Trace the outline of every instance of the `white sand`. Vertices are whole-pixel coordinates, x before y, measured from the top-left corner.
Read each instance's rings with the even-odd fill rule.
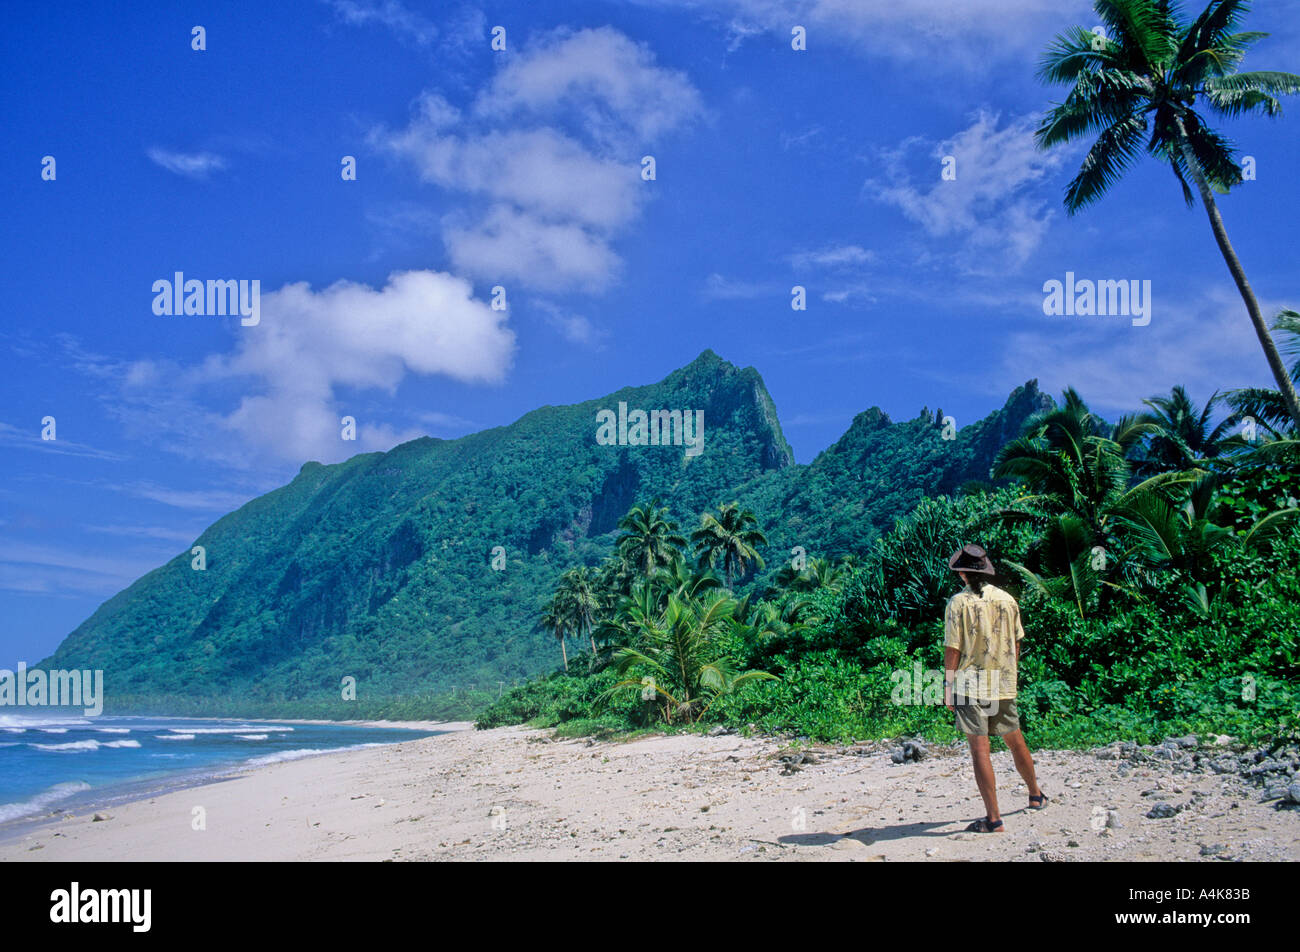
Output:
[[[964,749],[934,749],[924,761],[895,766],[882,745],[819,749],[821,761],[785,776],[776,757],[784,749],[770,738],[658,736],[629,741],[552,740],[550,732],[511,727],[477,732],[467,724],[454,724],[455,733],[370,749],[334,753],[261,767],[236,778],[111,808],[108,821],[93,822],[90,815],[66,817],[0,843],[0,860],[458,860],[508,859],[891,860],[1203,860],[1202,845],[1236,860],[1300,860],[1300,810],[1276,810],[1234,776],[1175,775],[1164,768],[1142,766],[1121,779],[1117,763],[1074,752],[1036,752],[1040,783],[1052,800],[1044,811],[1027,810],[1025,791],[1005,751],[993,755],[1007,833],[962,833],[969,821],[983,814]],[[1116,810],[1122,826],[1102,833],[1092,827],[1095,806]],[[1188,807],[1171,819],[1146,819],[1143,815],[1157,799]],[[206,830],[192,829],[195,807],[204,808]]]

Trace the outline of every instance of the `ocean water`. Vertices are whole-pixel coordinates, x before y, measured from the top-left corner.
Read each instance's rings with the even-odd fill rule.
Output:
[[[214,779],[246,767],[313,756],[332,751],[408,741],[440,732],[325,724],[293,724],[256,720],[226,720],[135,716],[80,716],[80,711],[64,715],[51,711],[38,714],[0,713],[0,829],[12,821],[47,816],[60,810],[83,811],[94,805],[107,805]]]

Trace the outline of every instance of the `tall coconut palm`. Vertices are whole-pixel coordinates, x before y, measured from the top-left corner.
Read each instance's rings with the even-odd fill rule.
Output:
[[[538,623],[541,628],[556,637],[561,646],[565,672],[568,673],[567,650],[565,641],[568,625],[565,613],[555,597],[548,601],[544,607]]]
[[[562,575],[556,590],[556,599],[570,628],[578,638],[586,637],[590,639],[593,658],[597,654],[593,631],[602,608],[597,571],[587,566],[579,566],[569,570]]]
[[[625,555],[616,551],[603,561],[597,572],[597,590],[601,600],[602,613],[606,614],[616,606],[621,598],[629,594],[634,583],[639,577],[640,573],[638,568],[630,563]]]
[[[767,544],[767,538],[757,525],[757,516],[748,509],[740,509],[736,502],[720,505],[717,514],[709,513],[702,514],[700,527],[691,536],[700,566],[714,567],[720,560],[723,566],[727,587],[731,588],[735,579],[744,575],[750,563],[761,569],[765,564],[755,546]]]
[[[1246,0],[1212,0],[1194,21],[1182,22],[1174,0],[1094,0],[1094,8],[1107,29],[1106,37],[1079,27],[1058,35],[1042,61],[1038,75],[1046,82],[1073,86],[1066,100],[1052,106],[1036,132],[1037,143],[1043,148],[1097,134],[1079,172],[1066,188],[1065,205],[1071,215],[1101,198],[1144,150],[1171,167],[1189,207],[1195,202],[1188,178],[1195,184],[1220,251],[1242,297],[1289,417],[1300,429],[1300,399],[1268,329],[1242,265],[1231,244],[1213,194],[1243,182],[1231,143],[1210,127],[1194,107],[1201,103],[1226,118],[1250,114],[1278,115],[1282,108],[1276,96],[1300,93],[1300,75],[1274,71],[1236,72],[1248,48],[1267,33],[1237,31],[1250,6]]]
[[[661,567],[666,566],[681,558],[681,551],[687,544],[686,539],[677,533],[678,525],[667,518],[668,508],[659,506],[659,500],[655,499],[650,503],[632,507],[619,523],[622,533],[616,543],[618,551],[647,577],[651,576]]]

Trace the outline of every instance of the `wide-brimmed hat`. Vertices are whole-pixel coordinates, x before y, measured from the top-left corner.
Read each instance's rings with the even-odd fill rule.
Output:
[[[996,572],[991,561],[984,548],[976,544],[967,544],[952,555],[948,563],[950,570],[995,576]]]

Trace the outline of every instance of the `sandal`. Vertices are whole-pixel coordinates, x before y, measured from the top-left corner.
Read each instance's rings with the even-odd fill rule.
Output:
[[[1003,820],[992,821],[987,817],[972,822],[965,830],[969,832],[990,833],[997,831],[1003,824]]]
[[[1029,797],[1030,807],[1034,809],[1042,809],[1046,804],[1048,797],[1044,794],[1040,793],[1040,795]]]

